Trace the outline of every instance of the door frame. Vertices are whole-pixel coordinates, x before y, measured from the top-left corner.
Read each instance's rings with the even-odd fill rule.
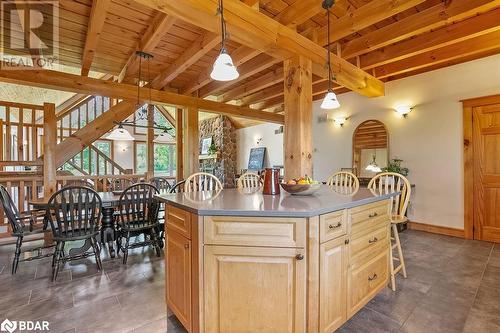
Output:
[[[474,165],[473,160],[474,156],[473,133],[473,108],[483,106],[494,104],[500,104],[500,94],[497,95],[487,96],[463,100],[461,101],[463,105],[463,150],[464,156],[463,160],[464,166],[464,235],[466,239],[474,239],[474,188],[473,184],[474,176]]]

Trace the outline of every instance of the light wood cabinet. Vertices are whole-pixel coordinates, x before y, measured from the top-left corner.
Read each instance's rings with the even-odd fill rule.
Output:
[[[172,230],[168,230],[166,238],[165,255],[166,253],[166,299],[168,307],[174,312],[179,320],[188,331],[191,331],[192,317],[191,308],[192,310],[191,269],[191,241],[179,233]]]
[[[346,237],[341,237],[329,241],[320,245],[320,294],[319,292],[320,304],[319,308],[320,310],[320,333],[331,333],[343,324],[346,320],[346,307],[347,265],[348,261],[347,252]]]
[[[389,257],[389,253],[387,248],[379,250],[379,254],[372,259],[366,262],[362,260],[351,263],[348,275],[348,295],[347,299],[348,313],[348,318],[352,316],[383,288],[387,285],[388,281],[389,265],[388,267]]]
[[[215,246],[205,246],[204,265],[204,294],[205,332],[210,333],[228,332],[249,333],[276,333],[285,332],[292,333],[305,332],[306,274],[305,254],[303,249],[285,248],[265,248],[249,247]]]

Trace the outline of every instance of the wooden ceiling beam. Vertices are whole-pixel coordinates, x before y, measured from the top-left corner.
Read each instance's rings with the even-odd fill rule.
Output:
[[[272,66],[281,62],[281,60],[277,59],[266,54],[261,54],[250,60],[246,62],[238,68],[240,76],[239,75],[238,81],[244,80]],[[204,97],[208,96],[212,94],[216,94],[220,91],[234,85],[236,81],[229,81],[223,82],[217,81],[214,81],[200,89],[198,97]]]
[[[282,96],[284,92],[283,82],[280,83],[257,92],[242,98],[239,105],[246,106],[267,100],[273,98],[277,96]]]
[[[498,42],[500,39],[500,31],[491,33],[457,43],[446,47],[431,51],[399,61],[381,66],[374,69],[375,73],[378,78],[385,78],[413,71],[432,66],[450,62],[458,59],[465,58],[481,53],[494,54],[500,51],[500,45]]]
[[[427,9],[417,14],[409,16],[395,23],[383,27],[351,41],[342,46],[342,57],[347,59],[364,54],[383,47],[406,39],[444,26],[456,21],[462,20],[498,7],[500,4],[500,0],[453,0],[452,2],[444,1],[437,5]]]
[[[476,16],[439,29],[434,31],[422,34],[396,44],[385,47],[366,54],[360,57],[361,68],[366,70],[411,57],[420,54],[447,46],[486,34],[500,30],[500,8],[495,10]]]
[[[284,77],[283,68],[281,67],[273,71],[263,75],[247,83],[238,85],[234,88],[222,94],[218,99],[219,102],[226,102],[246,96],[257,92],[260,90],[267,88],[283,81]]]
[[[152,82],[152,87],[160,90],[188,68],[195,63],[207,53],[220,43],[220,37],[215,34],[210,32],[206,32],[199,37],[189,48],[185,50],[183,54],[178,57],[169,67],[158,75]]]
[[[271,55],[281,60],[290,58],[297,55],[311,59],[314,63],[324,65],[327,57],[324,48],[287,27],[261,13],[250,8],[241,2],[234,0],[225,0],[225,16],[228,29],[233,39],[241,44]],[[217,6],[217,0],[207,0],[203,1],[193,0],[136,0],[142,4],[176,17],[189,23],[219,34],[220,24],[219,19],[215,14]],[[331,66],[339,84],[368,97],[380,96],[384,94],[384,83],[332,53]]]
[[[388,0],[378,0],[376,1],[372,1],[339,18],[331,18],[331,28],[330,35],[331,41],[335,41],[355,33],[360,30],[364,29],[399,13],[425,2],[425,0],[404,0],[400,1]],[[327,25],[318,30],[318,43],[321,45],[327,45],[328,35]]]
[[[144,34],[141,40],[138,41],[134,50],[125,64],[119,76],[118,81],[121,82],[125,82],[129,83],[134,81],[130,77],[130,75],[134,75],[139,69],[139,62],[135,51],[142,51],[150,53],[154,50],[162,39],[172,27],[176,21],[175,17],[167,15],[161,12],[156,15]]]
[[[96,53],[97,46],[104,24],[106,16],[111,0],[94,0],[93,3],[90,15],[85,44],[82,59],[81,76],[88,76],[92,63]]]
[[[50,89],[59,90],[91,95],[100,95],[127,100],[133,98],[137,93],[137,86],[133,85],[96,79],[54,71],[46,70],[39,70],[31,67],[24,69],[10,70],[0,69],[0,81]],[[284,119],[270,113],[244,107],[202,99],[190,96],[182,95],[165,91],[145,88],[143,87],[141,91],[142,100],[147,100],[151,96],[153,104],[167,104],[198,108],[208,112],[259,120],[277,123],[283,123]]]
[[[277,15],[274,19],[282,24],[294,29],[299,25],[305,22],[318,14],[324,10],[318,0],[303,0],[295,2]]]

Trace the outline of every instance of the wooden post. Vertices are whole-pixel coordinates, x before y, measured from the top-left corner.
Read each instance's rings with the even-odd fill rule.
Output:
[[[147,179],[149,180],[154,177],[154,141],[153,143],[155,133],[153,128],[154,124],[154,110],[155,108],[153,104],[149,104],[148,107],[147,122],[148,126],[147,133]]]
[[[185,178],[192,174],[198,172],[199,168],[199,135],[198,112],[198,108],[188,107],[185,114],[186,118],[185,139],[185,154],[186,158],[185,165]]]
[[[297,56],[284,61],[284,99],[285,121],[284,131],[285,175],[285,180],[300,177],[306,175],[312,177],[312,61],[303,57]]]
[[[181,181],[184,177],[184,160],[183,137],[183,109],[177,107],[175,120],[176,128],[176,173],[177,181]]]
[[[57,132],[57,120],[55,112],[55,104],[51,103],[44,103],[44,129],[43,144],[44,148],[43,169],[43,176],[44,196],[51,196],[57,189],[57,184],[56,175],[57,171],[56,158]]]

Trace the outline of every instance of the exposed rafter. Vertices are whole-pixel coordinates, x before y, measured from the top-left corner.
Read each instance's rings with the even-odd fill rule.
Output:
[[[111,0],[94,0],[93,3],[90,16],[84,50],[82,58],[82,62],[81,75],[88,76],[96,51],[99,40],[104,24],[106,16]]]
[[[317,64],[324,64],[326,60],[326,53],[323,47],[315,43],[293,30],[235,0],[225,0],[226,20],[228,27],[232,34],[232,38],[242,44],[259,50],[281,59],[287,59],[295,55],[307,57]],[[217,0],[206,0],[201,2],[196,0],[136,0],[141,3],[179,18],[187,22],[206,29],[215,33],[219,32],[219,18],[213,15],[217,6]],[[384,86],[382,82],[336,55],[332,55],[332,70],[336,76],[336,82],[366,96],[380,96],[384,94]]]
[[[160,12],[155,17],[152,23],[144,34],[142,39],[137,44],[136,48],[129,58],[122,70],[119,76],[119,82],[127,81],[125,82],[131,82],[129,76],[135,74],[139,68],[139,63],[135,51],[138,50],[148,53],[152,52],[156,47],[163,37],[172,27],[175,22],[175,18],[164,13]]]
[[[500,6],[500,1],[496,0],[454,0],[450,2],[444,1],[442,3],[405,18],[395,23],[381,28],[353,40],[342,46],[343,58],[351,58],[397,42],[428,31],[442,27],[455,21],[461,20],[492,9]]]

